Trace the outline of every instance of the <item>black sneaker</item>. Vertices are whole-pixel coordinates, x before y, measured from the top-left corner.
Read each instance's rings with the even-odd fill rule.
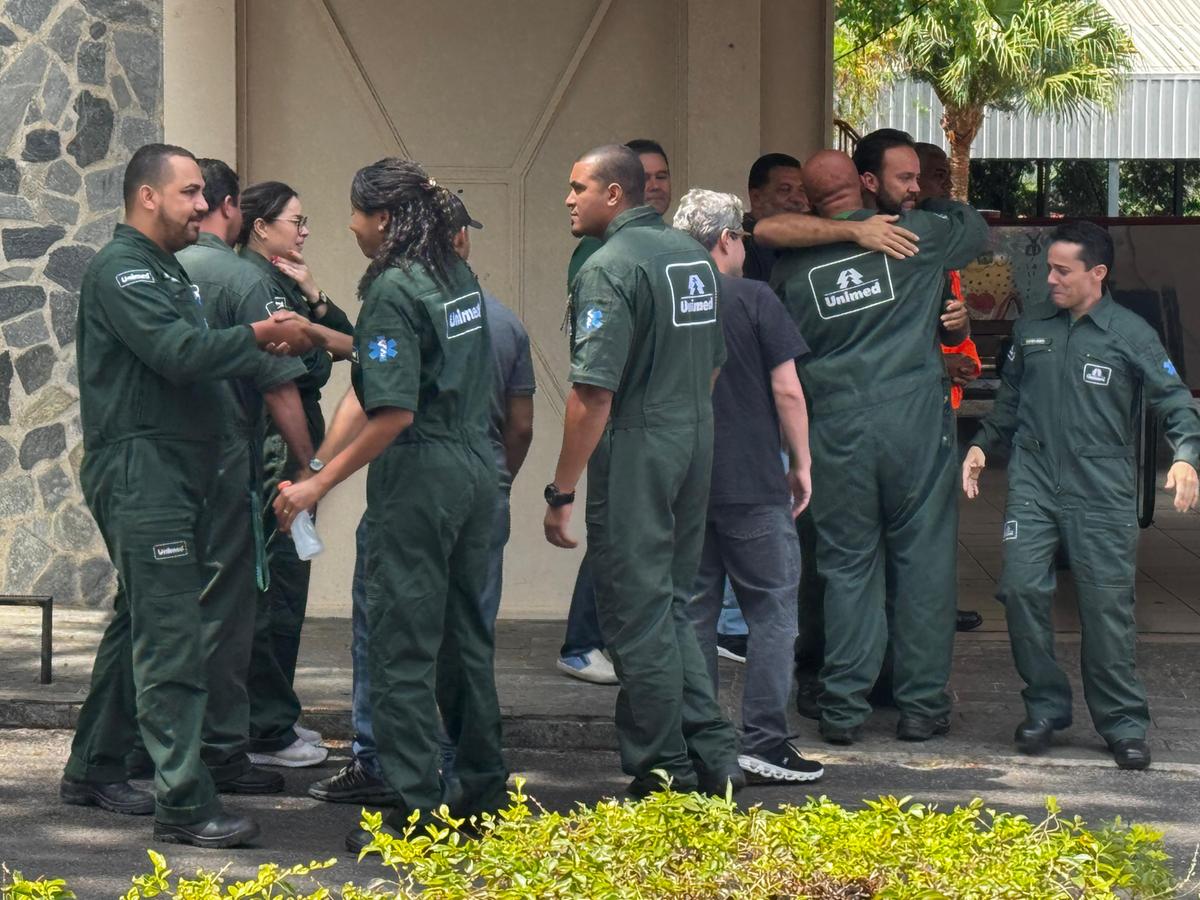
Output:
[[[394,806],[398,801],[398,796],[385,780],[372,775],[356,758],[343,768],[335,775],[312,784],[308,789],[308,795],[324,802],[365,804],[369,806]]]
[[[785,741],[770,750],[756,753],[739,755],[738,764],[747,774],[747,779],[753,783],[806,782],[814,781],[822,777],[824,770],[820,763],[805,759],[790,741]]]
[[[263,794],[280,793],[285,789],[285,782],[283,776],[276,772],[270,772],[252,765],[246,772],[234,778],[216,782],[216,791],[221,794]],[[224,846],[237,846],[235,845],[220,845]]]
[[[716,639],[718,657],[722,657],[738,663],[745,664],[747,649],[747,635],[732,635],[718,634]]]

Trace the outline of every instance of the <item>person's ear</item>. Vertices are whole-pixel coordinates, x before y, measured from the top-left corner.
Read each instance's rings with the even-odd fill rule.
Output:
[[[391,220],[391,213],[387,210],[381,210],[379,216],[378,228],[380,232],[385,232]]]
[[[1095,280],[1102,282],[1107,278],[1109,271],[1108,266],[1104,264],[1098,264],[1088,271]]]
[[[155,208],[157,204],[157,192],[153,187],[147,184],[144,184],[138,187],[138,200],[141,207],[147,210],[151,210]]]
[[[879,180],[875,173],[869,172],[865,172],[860,175],[860,182],[863,190],[874,194],[878,194]]]
[[[252,230],[255,236],[260,240],[265,240],[267,224],[264,219],[258,218],[253,222]]]
[[[619,205],[623,196],[623,191],[620,185],[614,182],[608,185],[606,196],[606,204],[612,206]]]
[[[238,202],[232,197],[226,196],[221,204],[221,211],[225,218],[230,219],[234,218],[238,209]]]

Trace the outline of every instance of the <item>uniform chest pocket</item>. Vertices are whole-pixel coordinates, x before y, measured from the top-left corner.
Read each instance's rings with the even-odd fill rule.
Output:
[[[173,304],[185,319],[193,324],[207,328],[207,323],[203,311],[202,298],[199,288],[195,285],[185,283],[171,284],[171,297]]]
[[[1121,358],[1110,355],[1101,355],[1089,352],[1082,352],[1074,357],[1072,361],[1073,367],[1072,378],[1085,387],[1100,388],[1118,388],[1127,389],[1132,381]]]

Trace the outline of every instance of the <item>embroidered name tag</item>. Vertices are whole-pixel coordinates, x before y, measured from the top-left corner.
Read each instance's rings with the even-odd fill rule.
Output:
[[[153,556],[156,561],[160,561],[185,557],[189,555],[188,545],[186,541],[181,540],[157,544],[153,546]]]

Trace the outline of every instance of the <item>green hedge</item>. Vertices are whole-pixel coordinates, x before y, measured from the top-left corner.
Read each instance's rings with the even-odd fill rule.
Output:
[[[634,898],[813,898],[817,900],[976,898],[1163,898],[1190,895],[1195,886],[1179,883],[1169,870],[1159,834],[1143,826],[1115,822],[1092,831],[1080,819],[1063,817],[1051,797],[1044,822],[990,810],[979,800],[947,812],[904,798],[883,797],[851,812],[822,797],[797,806],[740,810],[731,800],[665,792],[638,802],[608,800],[564,815],[543,810],[525,796],[520,781],[509,809],[482,823],[482,838],[471,840],[454,830],[460,824],[444,814],[445,828],[414,829],[397,838],[380,831],[380,815],[363,813],[377,840],[362,855],[383,862],[382,875],[363,886],[323,887],[320,872],[335,861],[290,867],[262,866],[253,881],[228,883],[220,872],[200,872],[192,879],[174,876],[162,855],[150,850],[154,873],[135,876],[125,900],[156,897],[196,900],[303,898],[310,900],[382,900],[386,898]],[[28,881],[4,870],[2,899],[68,900],[74,896],[63,881]]]

